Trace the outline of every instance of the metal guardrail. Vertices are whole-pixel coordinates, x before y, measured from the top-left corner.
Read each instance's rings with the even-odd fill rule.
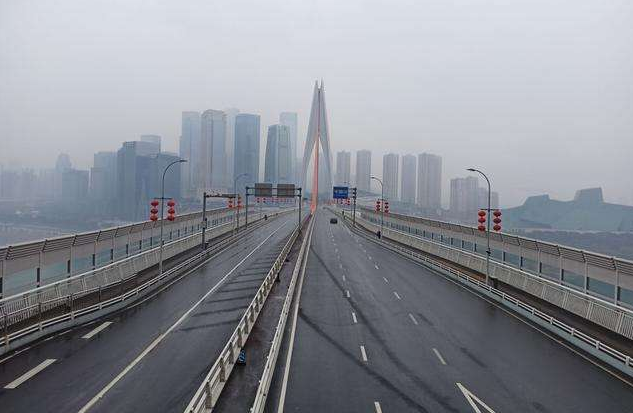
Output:
[[[392,230],[387,229],[383,234],[383,238],[379,243],[397,252],[440,269],[462,282],[475,286],[486,291],[490,294],[496,296],[500,301],[509,303],[516,307],[529,313],[547,323],[558,331],[560,336],[567,335],[586,344],[610,360],[616,361],[617,363],[608,363],[630,376],[633,376],[633,363],[631,356],[619,351],[549,315],[526,303],[510,295],[441,262],[432,258],[425,254],[421,254],[391,242],[384,238],[390,238],[405,245],[415,248],[412,244],[390,237]],[[378,226],[365,220],[357,218],[356,222],[367,229],[374,231]],[[409,239],[413,237],[406,235]],[[372,239],[371,241],[378,242]]]
[[[182,270],[188,266],[234,241],[234,237],[230,237],[213,245],[165,272],[160,277],[153,277],[147,281],[126,291],[122,290],[113,297],[102,299],[102,293],[135,279],[139,272],[158,263],[159,255],[158,247],[101,268],[21,294],[5,298],[0,301],[0,325],[3,336],[0,342],[0,351],[7,350],[11,342],[47,328],[111,306],[137,295],[144,290]],[[198,233],[164,245],[163,258],[168,259],[194,247],[200,246],[202,234]],[[214,238],[232,231],[233,223],[229,222],[209,229],[210,237]],[[15,331],[9,332],[11,326],[28,320],[32,321]],[[88,299],[93,293],[97,295],[96,304]]]
[[[215,405],[235,365],[240,351],[245,344],[250,333],[273,286],[278,273],[281,269],[286,258],[300,231],[295,229],[281,251],[245,312],[233,333],[186,408],[184,413],[191,413],[210,412]]]
[[[294,296],[296,283],[300,273],[304,274],[306,266],[309,249],[311,235],[315,220],[312,220],[302,243],[295,266],[281,313],[263,371],[253,404],[250,410],[251,413],[262,413],[265,407],[268,393],[282,342],[286,324],[290,309]],[[301,290],[301,282],[298,289]]]
[[[496,260],[490,260],[490,276],[539,298],[630,339],[633,339],[633,311],[623,307],[560,284]],[[480,273],[485,273],[486,263],[485,257],[445,244],[385,226],[383,230],[386,236],[430,254],[452,261]],[[363,222],[370,223],[377,229],[377,224],[359,217]]]

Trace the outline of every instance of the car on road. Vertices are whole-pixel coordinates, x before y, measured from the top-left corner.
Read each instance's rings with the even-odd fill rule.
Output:
[[[330,219],[330,224],[337,224],[338,222],[337,218],[333,217],[331,218]]]

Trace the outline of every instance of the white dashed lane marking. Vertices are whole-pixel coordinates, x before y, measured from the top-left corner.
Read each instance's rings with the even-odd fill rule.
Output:
[[[14,389],[16,388],[52,364],[57,360],[55,359],[46,359],[38,365],[27,372],[10,383],[3,388],[7,389]]]

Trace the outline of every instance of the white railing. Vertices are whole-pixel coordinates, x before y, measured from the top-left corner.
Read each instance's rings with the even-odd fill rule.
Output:
[[[537,297],[628,338],[633,340],[633,311],[585,293],[573,289],[514,267],[496,260],[490,260],[490,276]],[[451,261],[480,273],[485,273],[486,263],[485,257],[435,241],[391,228],[385,226],[383,230],[385,236],[428,253]],[[372,225],[372,230],[377,230],[378,224],[357,216],[357,223],[365,226]]]
[[[269,351],[262,375],[259,384],[253,404],[250,410],[251,413],[263,413],[265,406],[280,349],[291,304],[293,300],[295,291],[295,286],[300,273],[304,274],[307,261],[312,230],[315,220],[311,221],[305,237],[302,243],[294,269],[282,310],[275,332],[271,347]],[[301,291],[301,282],[297,290]]]
[[[276,277],[299,234],[299,229],[295,229],[279,254],[257,292],[228,341],[191,400],[185,410],[186,413],[210,412],[215,405],[235,365],[239,353],[245,344],[248,337],[274,284]]]
[[[159,259],[159,249],[155,248],[136,255],[83,274],[0,300],[0,323],[2,335],[0,342],[0,352],[6,352],[11,342],[47,328],[111,306],[126,300],[136,295],[196,262],[234,242],[234,236],[214,244],[206,250],[195,255],[165,272],[159,277],[153,277],[139,285],[135,285],[123,292],[123,284],[136,280],[139,272],[157,264]],[[163,259],[169,259],[201,244],[201,232],[163,245]],[[207,229],[208,237],[212,239],[232,231],[235,225],[231,222]],[[110,296],[118,285],[122,288],[113,296],[104,299],[103,295]],[[12,327],[20,323],[26,324],[16,329]],[[274,216],[290,212],[274,213]],[[258,226],[249,226],[250,231]]]
[[[369,239],[397,252],[440,269],[449,274],[461,282],[474,286],[487,292],[501,301],[512,304],[515,308],[522,310],[547,323],[561,336],[567,335],[570,339],[575,339],[588,345],[591,349],[595,349],[596,355],[629,376],[633,375],[633,363],[630,356],[609,346],[581,331],[572,327],[550,315],[541,311],[534,307],[463,272],[436,259],[426,253],[420,253],[389,241],[389,239],[416,249],[418,248],[411,242],[414,237],[383,227],[383,236],[381,241]],[[365,228],[374,231],[379,227],[374,224],[359,217],[355,222]]]

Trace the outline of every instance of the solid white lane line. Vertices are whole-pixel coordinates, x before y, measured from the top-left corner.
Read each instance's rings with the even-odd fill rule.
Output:
[[[382,411],[380,403],[378,401],[374,401],[374,405],[376,413],[382,413]]]
[[[112,324],[112,322],[108,321],[107,321],[103,323],[102,324],[80,338],[86,339],[90,339],[91,338]]]
[[[362,359],[365,362],[369,361],[368,360],[365,348],[362,344],[360,347]]]
[[[6,389],[14,389],[34,376],[56,361],[56,359],[46,359],[41,363],[13,381],[4,387]]]
[[[350,298],[350,291],[348,290],[346,290],[346,297],[349,298]]]
[[[418,321],[417,321],[412,313],[409,313],[409,317],[415,325],[418,325],[419,324]]]
[[[376,270],[379,270],[378,264],[377,266],[376,264],[374,265]]]
[[[398,300],[401,300],[401,298],[399,294],[395,291],[393,293]]]
[[[371,260],[372,260],[372,258],[369,254],[368,256],[368,259]]]
[[[438,358],[442,365],[446,365],[447,364],[446,362],[440,353],[436,348],[433,348],[432,350],[435,354],[437,358]]]
[[[119,381],[137,364],[148,354],[168,335],[186,319],[206,298],[217,290],[231,274],[249,258],[277,232],[287,223],[284,223],[269,235],[256,247],[240,261],[201,298],[190,308],[173,324],[163,333],[154,340],[129,364],[111,381],[86,404],[79,411],[79,413],[85,413],[95,404]]]
[[[467,400],[470,405],[473,409],[475,413],[482,413],[479,407],[480,406],[484,408],[486,412],[491,413],[495,413],[493,409],[491,408],[469,390],[462,385],[461,383],[457,382],[456,384],[459,389]]]
[[[342,271],[343,267],[342,263],[339,263],[339,267]]]
[[[357,322],[357,317],[355,313],[354,312],[350,313],[352,314],[352,316],[354,324],[358,323]]]
[[[383,280],[386,281],[384,282],[388,284],[389,282],[387,278],[383,277]]]
[[[346,276],[344,275],[342,275],[342,279],[345,283],[346,280]]]

